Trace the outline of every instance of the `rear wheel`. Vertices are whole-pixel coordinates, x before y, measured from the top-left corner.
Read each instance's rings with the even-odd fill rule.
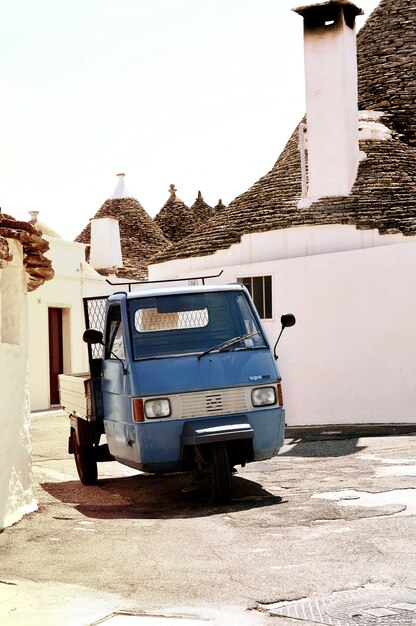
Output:
[[[79,478],[82,484],[87,485],[93,485],[97,483],[97,478],[98,474],[97,469],[97,463],[95,457],[95,453],[93,445],[89,445],[79,446],[75,431],[72,433],[73,443],[72,448],[74,452],[75,462]]]
[[[226,447],[224,443],[214,443],[209,445],[208,477],[215,502],[219,504],[228,504],[231,500],[232,492],[231,471],[230,464]]]

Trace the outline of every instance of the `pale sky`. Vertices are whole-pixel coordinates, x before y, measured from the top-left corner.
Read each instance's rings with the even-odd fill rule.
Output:
[[[169,184],[175,183],[178,196],[190,207],[199,189],[212,207],[221,198],[226,205],[271,169],[305,111],[303,63],[302,18],[289,9],[310,2],[291,0],[35,0],[2,1],[0,32],[0,204],[3,212],[28,221],[28,210],[39,210],[39,218],[67,239],[75,238],[114,190],[117,172],[125,172],[127,189],[153,218],[168,198]],[[380,0],[355,1],[366,13],[356,21],[359,28]]]

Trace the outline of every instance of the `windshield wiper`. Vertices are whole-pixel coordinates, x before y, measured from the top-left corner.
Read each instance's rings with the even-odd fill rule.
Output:
[[[197,358],[200,359],[204,356],[216,350],[220,351],[224,350],[234,344],[252,337],[259,334],[259,331],[256,331],[235,337],[220,344],[212,347],[203,352],[199,354]]]

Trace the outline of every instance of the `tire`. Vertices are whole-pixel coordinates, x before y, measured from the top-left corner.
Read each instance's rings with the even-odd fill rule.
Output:
[[[72,435],[73,441],[73,447],[75,462],[79,478],[82,484],[87,485],[93,485],[97,483],[98,472],[97,471],[97,463],[95,457],[93,445],[89,445],[79,446],[77,440],[75,430]]]
[[[227,450],[224,443],[214,443],[209,445],[209,480],[211,489],[213,494],[214,502],[218,504],[226,504],[231,501],[232,491],[231,470]]]

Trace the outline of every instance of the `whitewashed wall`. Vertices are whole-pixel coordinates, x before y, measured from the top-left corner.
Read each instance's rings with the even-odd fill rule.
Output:
[[[0,428],[0,529],[16,522],[25,514],[36,509],[36,503],[32,495],[31,475],[30,411],[27,364],[28,346],[26,276],[23,265],[22,247],[13,240],[8,241],[14,259],[4,268],[0,270]]]
[[[288,411],[288,422],[292,424],[311,424],[416,422],[416,334],[414,330],[416,311],[416,292],[412,287],[416,270],[416,243],[404,244],[286,261],[277,269],[276,280],[277,289],[276,300],[282,309],[292,309],[297,317],[297,326],[288,331],[280,349]]]
[[[63,308],[63,329],[64,373],[89,371],[86,347],[81,340],[84,329],[83,297],[110,293],[112,289],[99,274],[92,269],[85,261],[85,245],[43,235],[50,245],[50,250],[44,255],[51,259],[55,274],[54,279],[47,282],[35,291],[28,294],[29,306],[29,369],[31,408],[35,410],[50,408],[49,373],[49,356],[48,307]]]
[[[161,264],[150,268],[150,279],[208,274],[224,270],[221,278],[210,282],[231,282],[240,276],[273,275],[273,321],[264,322],[270,341],[274,341],[279,331],[281,313],[292,312],[296,315],[298,325],[285,331],[278,348],[288,425],[305,425],[355,423],[394,423],[416,422],[416,334],[414,330],[416,315],[416,291],[413,287],[416,273],[416,241],[402,236],[381,236],[374,232],[358,231],[353,227],[334,226],[295,229],[245,236],[242,244],[211,256]],[[287,256],[278,260],[271,260],[273,247],[275,256]],[[236,262],[225,265],[226,260]]]
[[[201,272],[217,268],[224,269],[264,261],[270,261],[343,251],[396,244],[405,243],[411,240],[416,241],[416,237],[411,238],[400,235],[381,235],[375,230],[357,230],[354,226],[344,225],[322,225],[324,226],[294,227],[288,229],[243,235],[240,243],[234,244],[225,250],[221,250],[212,255],[178,260],[150,266],[149,271],[149,278],[154,280],[177,276],[182,272]]]

